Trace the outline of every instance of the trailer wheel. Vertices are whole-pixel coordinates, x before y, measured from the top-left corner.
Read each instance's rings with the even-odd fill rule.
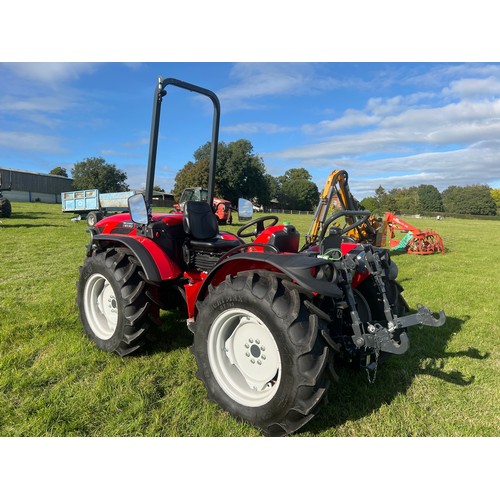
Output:
[[[80,270],[80,276],[77,286],[77,303],[79,310],[79,314],[86,336],[94,342],[101,350],[115,352],[122,356],[132,353],[144,343],[146,334],[152,323],[159,320],[159,309],[149,298],[147,294],[147,285],[141,277],[141,268],[132,256],[124,249],[119,248],[103,251],[96,251],[86,259]]]
[[[303,302],[304,297],[289,281],[272,273],[252,272],[241,272],[234,278],[229,276],[216,287],[210,287],[208,295],[203,302],[197,304],[199,313],[195,326],[193,350],[198,366],[197,376],[205,384],[209,397],[234,416],[260,428],[265,435],[276,436],[289,434],[298,430],[317,414],[325,401],[329,382],[326,369],[329,361],[329,350],[319,333],[319,321],[317,316],[309,313]]]
[[[94,227],[97,222],[102,218],[98,212],[97,212],[91,211],[93,212],[89,212],[86,218],[88,226],[93,227]]]

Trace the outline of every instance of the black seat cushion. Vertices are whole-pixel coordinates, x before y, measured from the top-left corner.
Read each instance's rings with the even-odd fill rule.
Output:
[[[183,225],[185,231],[189,238],[189,245],[193,250],[216,253],[223,253],[232,248],[241,245],[242,241],[238,239],[224,239],[220,236],[217,219],[210,206],[206,201],[188,201],[184,208]]]

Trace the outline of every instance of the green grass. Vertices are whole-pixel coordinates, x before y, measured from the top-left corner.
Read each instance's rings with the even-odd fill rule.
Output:
[[[259,432],[250,426],[235,420],[214,404],[207,401],[204,387],[195,377],[196,363],[189,349],[192,339],[183,319],[171,313],[163,313],[163,324],[158,333],[158,341],[142,354],[123,359],[100,351],[83,335],[75,306],[76,281],[88,239],[85,222],[72,223],[70,215],[62,214],[60,206],[36,203],[13,203],[13,217],[0,222],[0,436],[260,436]],[[375,384],[369,384],[365,373],[339,368],[340,383],[331,385],[328,404],[319,416],[300,432],[300,436],[497,436],[500,428],[499,326],[500,268],[498,261],[500,245],[500,223],[496,221],[458,220],[448,218],[442,221],[423,219],[413,221],[418,228],[430,227],[442,234],[447,250],[444,255],[420,256],[401,254],[393,257],[400,269],[399,279],[405,288],[404,296],[413,309],[420,302],[436,311],[443,307],[448,317],[446,325],[440,329],[414,328],[410,330],[411,351],[400,357],[394,357],[378,371]],[[280,219],[295,224],[303,235],[307,232],[312,216],[286,215]],[[236,231],[242,222],[223,229]]]

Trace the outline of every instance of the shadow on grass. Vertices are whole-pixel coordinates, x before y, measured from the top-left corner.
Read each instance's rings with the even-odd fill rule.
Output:
[[[11,224],[7,225],[3,224],[0,226],[5,229],[33,228],[50,227],[61,227],[61,225],[59,224],[35,224],[21,223],[17,224]]]
[[[481,360],[489,357],[488,353],[482,354],[476,349],[472,347],[464,351],[445,353],[449,340],[460,331],[465,320],[448,317],[445,325],[438,329],[426,327],[409,329],[410,349],[401,356],[394,356],[378,368],[375,384],[371,384],[365,371],[345,366],[335,366],[341,381],[332,383],[329,390],[329,403],[323,408],[318,416],[301,430],[305,433],[319,434],[324,431],[341,425],[346,422],[360,419],[379,409],[382,405],[391,403],[398,395],[406,393],[418,375],[428,375],[456,385],[465,386],[474,383],[474,377],[467,378],[459,371],[445,371],[446,359],[464,357]],[[188,348],[192,345],[193,337],[187,327],[184,316],[179,312],[168,312],[162,319],[162,324],[154,330],[152,342],[145,348],[132,356],[146,356],[156,353]]]
[[[30,219],[45,219],[48,217],[54,216],[53,212],[48,211],[26,212],[15,212],[13,209],[11,217],[8,219],[12,220],[23,219],[21,220]]]
[[[426,327],[409,329],[410,350],[401,356],[392,357],[378,369],[375,383],[371,384],[365,371],[352,369],[348,367],[336,367],[340,380],[329,387],[329,402],[315,419],[302,430],[308,433],[318,433],[343,424],[348,421],[360,419],[369,415],[383,405],[388,404],[401,394],[405,394],[411,386],[415,378],[420,375],[436,377],[448,383],[463,386],[471,385],[475,380],[474,376],[467,378],[459,370],[445,371],[446,359],[451,358],[464,357],[476,359],[486,359],[490,353],[481,354],[477,349],[472,347],[464,351],[446,353],[446,348],[451,337],[459,332],[466,320],[448,317],[445,325],[437,329]]]
[[[186,320],[182,313],[177,311],[162,312],[161,320],[162,324],[153,329],[149,335],[149,341],[145,349],[139,350],[136,356],[146,356],[160,352],[167,352],[190,347],[193,342],[193,337],[186,324]]]

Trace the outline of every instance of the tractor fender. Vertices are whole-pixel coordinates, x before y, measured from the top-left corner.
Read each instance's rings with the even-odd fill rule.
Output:
[[[155,242],[148,238],[137,236],[103,234],[92,234],[92,244],[114,246],[119,245],[127,247],[137,259],[143,269],[148,281],[159,282],[164,280],[175,279],[181,275],[182,271],[177,264],[167,257],[164,251]]]
[[[247,252],[249,253],[235,255],[221,261],[211,270],[204,280],[196,295],[196,301],[204,298],[210,284],[217,285],[223,281],[229,275],[235,276],[238,272],[252,270],[258,271],[263,270],[276,272],[284,274],[306,290],[310,292],[332,297],[339,299],[343,297],[343,293],[337,283],[337,271],[331,261],[313,256],[301,254],[271,254],[260,252]]]

